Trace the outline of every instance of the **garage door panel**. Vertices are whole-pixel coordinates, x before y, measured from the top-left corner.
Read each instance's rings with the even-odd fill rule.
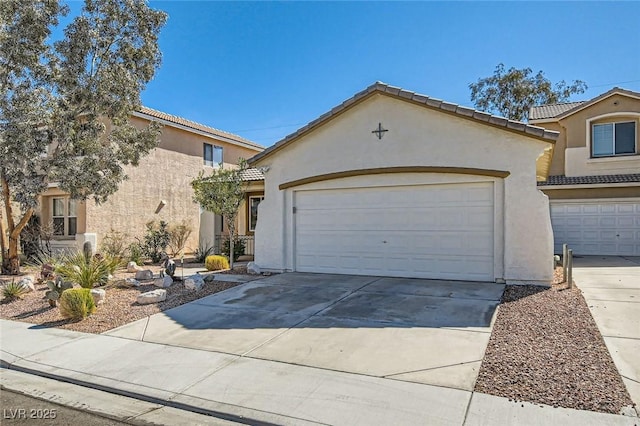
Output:
[[[567,243],[573,250],[574,254],[583,255],[640,255],[640,202],[636,201],[616,200],[605,200],[601,201],[586,201],[582,202],[556,201],[551,204],[551,216],[554,233],[554,251],[557,253],[561,252],[563,243]]]
[[[469,184],[449,184],[370,188],[353,188],[296,192],[295,238],[296,270],[304,272],[324,272],[407,277],[493,280],[493,182]]]

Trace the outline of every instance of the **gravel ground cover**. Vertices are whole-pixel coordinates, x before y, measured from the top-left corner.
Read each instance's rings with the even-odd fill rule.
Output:
[[[44,295],[48,287],[43,283],[35,285],[36,291],[26,294],[23,299],[14,301],[0,300],[0,318],[26,322],[40,325],[44,327],[57,327],[76,331],[92,333],[101,333],[139,319],[149,316],[238,285],[238,283],[213,281],[207,281],[200,291],[187,290],[179,281],[167,289],[167,300],[156,304],[140,305],[135,301],[138,294],[159,288],[153,285],[153,280],[141,281],[140,287],[119,287],[115,285],[110,285],[101,288],[106,290],[106,302],[97,308],[96,312],[84,320],[76,322],[62,318],[57,307],[50,307]],[[115,275],[114,283],[136,275],[120,269]],[[5,276],[0,276],[0,282],[10,282],[13,277]],[[246,269],[237,270],[232,273],[246,273]],[[184,264],[189,267],[198,267],[198,264],[190,265]],[[176,276],[181,276],[179,267]]]
[[[550,288],[534,286],[507,286],[501,300],[492,334],[483,360],[474,391],[505,397],[517,401],[525,401],[569,408],[619,414],[622,408],[634,405],[614,364],[580,290],[576,286],[569,290],[566,284],[561,284],[561,268],[556,271],[554,283]]]

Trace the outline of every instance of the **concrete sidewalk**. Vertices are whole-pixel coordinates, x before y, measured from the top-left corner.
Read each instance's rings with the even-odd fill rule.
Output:
[[[590,256],[574,258],[573,279],[582,292],[614,362],[619,371],[633,401],[640,408],[640,257]]]
[[[638,418],[511,402],[503,398],[461,390],[333,371],[201,350],[150,343],[103,335],[95,335],[50,328],[44,329],[25,323],[0,320],[2,347],[0,353],[3,368],[0,372],[3,386],[11,390],[12,375],[6,369],[28,372],[167,406],[233,419],[250,424],[304,425],[309,424],[353,425],[389,424],[418,425],[544,425],[551,424],[574,425],[638,425]]]

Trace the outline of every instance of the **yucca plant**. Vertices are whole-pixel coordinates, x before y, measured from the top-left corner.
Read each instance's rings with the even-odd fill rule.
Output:
[[[27,293],[27,288],[19,283],[17,283],[13,279],[12,282],[5,285],[2,290],[3,295],[6,300],[11,301],[15,300],[20,299]]]
[[[79,320],[85,318],[95,312],[96,308],[94,300],[90,292],[91,290],[87,288],[76,288],[65,291],[60,298],[60,312],[63,317],[75,320]]]
[[[87,256],[81,252],[65,256],[62,260],[61,264],[56,269],[56,273],[61,276],[64,280],[76,283],[84,288],[90,289],[96,286],[101,286],[106,284],[110,275],[115,271],[119,264],[119,260],[108,256],[101,257],[99,256]]]

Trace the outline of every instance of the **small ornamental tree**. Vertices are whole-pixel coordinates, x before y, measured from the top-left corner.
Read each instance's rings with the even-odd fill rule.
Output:
[[[471,100],[476,108],[485,111],[499,114],[504,117],[514,120],[524,121],[528,120],[528,114],[530,107],[537,105],[552,104],[569,101],[570,95],[584,93],[588,86],[582,81],[576,80],[568,86],[564,80],[553,85],[545,76],[542,70],[533,76],[531,68],[517,69],[513,67],[506,71],[503,64],[498,64],[492,76],[478,79],[478,81],[469,85],[471,92]]]
[[[239,162],[239,168],[233,169],[224,169],[221,167],[213,171],[210,176],[205,176],[203,172],[200,172],[199,176],[191,182],[192,187],[194,191],[194,201],[198,203],[205,209],[209,211],[222,216],[227,224],[229,230],[229,234],[230,245],[229,249],[230,268],[233,269],[234,257],[234,242],[236,235],[236,218],[241,204],[245,196],[246,184],[243,180],[243,172],[247,167],[247,163],[242,158]]]
[[[82,11],[64,30],[64,36],[55,42],[50,39],[52,28],[58,25],[59,17],[68,14],[68,7],[57,0],[0,0],[0,197],[4,211],[0,223],[0,244],[3,273],[19,274],[18,240],[20,233],[35,212],[40,196],[52,182],[76,200],[94,199],[96,203],[104,202],[126,177],[123,165],[135,165],[157,145],[161,126],[153,122],[146,128],[138,129],[129,122],[129,115],[140,107],[140,93],[153,77],[162,59],[158,44],[159,31],[166,21],[166,13],[148,8],[144,0],[86,0]]]

